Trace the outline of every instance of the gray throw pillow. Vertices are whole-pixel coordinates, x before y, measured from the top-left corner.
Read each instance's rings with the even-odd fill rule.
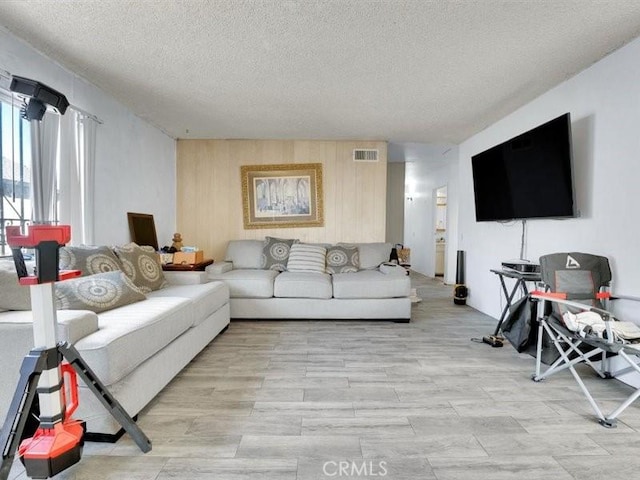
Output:
[[[326,258],[327,267],[326,268],[326,273],[334,274],[343,273],[353,273],[359,271],[359,250],[356,246],[340,245],[331,246],[327,251]]]
[[[141,292],[121,270],[86,276],[64,281],[57,282],[55,287],[56,305],[57,310],[88,310],[98,313],[143,300],[147,297]]]
[[[140,246],[133,242],[122,246],[114,247],[114,251],[122,264],[122,269],[130,280],[144,293],[148,293],[163,288],[167,283],[162,270],[159,256],[151,246]]]
[[[120,262],[112,250],[106,246],[84,246],[66,246],[60,248],[60,253],[59,266],[61,270],[80,270],[83,276],[123,269]]]
[[[297,240],[291,239],[282,239],[271,237],[266,237],[263,245],[262,264],[262,268],[269,270],[286,271],[291,245],[297,242]]]

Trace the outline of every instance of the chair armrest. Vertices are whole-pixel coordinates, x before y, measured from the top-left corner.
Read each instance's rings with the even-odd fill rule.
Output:
[[[636,301],[640,302],[640,297],[631,296],[623,295],[617,295],[611,294],[610,299],[611,300],[621,300]]]
[[[206,273],[212,275],[219,275],[227,272],[233,269],[233,262],[216,262],[204,268]]]
[[[609,311],[588,305],[573,301],[565,300],[557,297],[552,294],[545,293],[541,292],[532,292],[530,297],[534,299],[548,301],[576,308],[585,311],[589,311],[597,313],[602,316],[605,321],[607,321],[614,318],[614,315]]]

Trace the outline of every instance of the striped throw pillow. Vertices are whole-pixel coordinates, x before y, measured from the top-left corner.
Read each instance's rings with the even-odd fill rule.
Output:
[[[298,243],[291,246],[287,266],[287,270],[293,272],[315,272],[324,273],[325,269],[325,261],[326,249],[322,246]]]

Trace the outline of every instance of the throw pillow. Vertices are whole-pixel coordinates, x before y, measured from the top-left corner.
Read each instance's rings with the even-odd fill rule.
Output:
[[[122,269],[132,282],[144,293],[148,293],[162,288],[166,285],[166,281],[162,269],[159,256],[151,246],[140,246],[133,242],[122,246],[114,247],[115,252],[122,264]]]
[[[98,313],[143,300],[147,297],[130,281],[123,271],[114,271],[81,277],[56,283],[55,289],[56,301],[56,308],[60,310],[89,310]]]
[[[392,246],[390,243],[375,242],[371,243],[365,243],[349,244],[349,246],[356,246],[359,251],[359,270],[373,270],[378,269],[379,265],[385,262],[388,262],[390,258]],[[342,246],[346,244],[338,244]]]
[[[233,262],[233,269],[258,269],[262,268],[262,255],[264,242],[261,240],[231,240],[228,244],[225,257],[225,261]]]
[[[322,246],[298,243],[291,245],[287,266],[287,270],[291,272],[312,272],[325,273],[325,263],[326,249]]]
[[[286,269],[291,246],[298,241],[297,240],[291,239],[282,239],[271,237],[266,237],[263,244],[262,263],[262,268],[269,270],[285,271]]]
[[[110,248],[106,246],[87,246],[86,245],[73,247],[67,246],[60,248],[60,253],[59,266],[61,270],[80,270],[83,276],[112,271],[121,270],[121,263]]]
[[[31,310],[31,306],[30,287],[20,285],[14,264],[9,262],[0,264],[0,310]]]
[[[326,258],[327,267],[326,272],[331,274],[344,273],[353,273],[359,271],[359,251],[356,246],[340,245],[330,247],[327,251]]]

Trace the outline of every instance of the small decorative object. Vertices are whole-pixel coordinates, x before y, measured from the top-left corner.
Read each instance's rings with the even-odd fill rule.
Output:
[[[180,233],[174,233],[172,241],[172,246],[175,250],[173,251],[179,251],[181,250],[183,245],[183,241]]]
[[[410,264],[410,248],[402,248],[399,250],[397,250],[398,259],[400,264]]]
[[[160,258],[162,266],[163,265],[165,265],[173,263],[173,259],[174,255],[173,253],[160,253]]]
[[[203,250],[192,249],[188,247],[183,247],[181,251],[174,253],[173,258],[173,263],[178,265],[183,264],[194,264],[202,262],[204,259]]]
[[[258,165],[241,166],[241,173],[244,229],[266,228],[309,227],[324,226],[323,211],[322,164],[318,163],[300,164]]]

